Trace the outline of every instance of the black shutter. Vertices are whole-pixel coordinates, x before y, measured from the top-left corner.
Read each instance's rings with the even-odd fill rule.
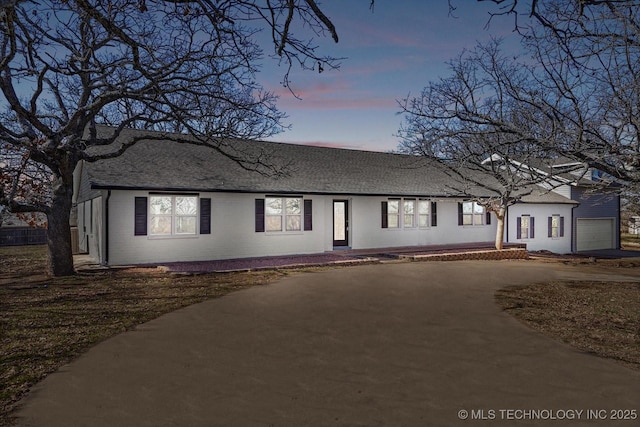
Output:
[[[308,200],[304,200],[304,230],[307,231],[312,230],[312,200],[310,199],[306,199]]]
[[[265,199],[255,199],[255,232],[265,232]]]
[[[135,197],[134,208],[134,236],[140,236],[147,235],[147,197]]]
[[[491,223],[491,212],[487,211],[486,214],[486,225],[490,225]]]
[[[517,239],[521,239],[521,217],[517,217],[517,224],[516,237]]]
[[[548,237],[551,238],[552,236],[553,218],[554,217],[548,217]]]
[[[530,230],[529,234],[529,238],[533,239],[535,235],[534,231],[535,229],[535,219],[534,217],[530,217],[530,222],[529,226]]]
[[[211,198],[200,198],[200,234],[211,234]]]
[[[437,227],[437,203],[435,202],[431,202],[431,226],[435,227],[436,225]]]
[[[381,227],[384,228],[388,228],[388,203],[387,201],[383,201],[381,205]]]
[[[559,235],[560,237],[564,237],[564,217],[560,217],[560,226]]]
[[[463,225],[463,204],[459,202],[458,205],[458,224],[459,226]]]

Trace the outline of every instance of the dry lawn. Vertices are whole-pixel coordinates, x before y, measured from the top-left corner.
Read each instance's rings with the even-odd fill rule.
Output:
[[[275,281],[288,273],[284,271],[277,271],[179,276],[160,273],[153,269],[135,269],[87,273],[67,278],[52,279],[43,274],[46,258],[46,247],[0,247],[0,425],[11,425],[10,414],[20,398],[26,394],[31,386],[101,341],[164,314],[185,306],[224,295],[232,291]]]
[[[564,281],[505,288],[496,292],[496,301],[501,308],[535,330],[571,345],[583,351],[599,356],[612,359],[632,369],[640,370],[640,258],[614,260],[600,260],[595,264],[588,261],[561,260],[556,261],[612,277],[622,275],[627,277],[627,281]]]

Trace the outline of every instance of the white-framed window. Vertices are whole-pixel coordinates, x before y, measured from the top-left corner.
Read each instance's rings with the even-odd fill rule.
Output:
[[[554,238],[558,238],[560,235],[560,216],[558,215],[552,215],[551,218],[551,237]]]
[[[523,215],[520,219],[520,238],[523,239],[528,239],[530,235],[530,216],[526,215]]]
[[[390,199],[388,202],[387,219],[388,217],[388,228],[400,228],[400,205],[401,199]]]
[[[198,197],[191,195],[151,195],[149,198],[149,234],[155,236],[180,236],[195,235],[197,231],[197,221]]]
[[[516,231],[516,235],[517,239],[534,239],[535,223],[535,218],[527,214],[517,217]]]
[[[416,199],[404,199],[403,204],[403,228],[412,228],[416,226]]]
[[[553,238],[557,238],[564,237],[564,218],[560,215],[554,214],[548,218],[548,237]]]
[[[431,202],[427,200],[418,200],[418,227],[428,227],[430,224],[430,210]]]
[[[382,202],[383,214],[382,228],[396,229],[401,228],[409,229],[422,228],[433,226],[431,222],[435,220],[431,211],[432,202],[426,199],[406,198],[391,198]]]
[[[302,198],[276,197],[267,197],[265,200],[265,227],[267,232],[302,231],[302,221],[303,203]]]
[[[486,212],[485,208],[476,202],[462,202],[461,215],[461,220],[459,225],[484,225],[486,217]]]

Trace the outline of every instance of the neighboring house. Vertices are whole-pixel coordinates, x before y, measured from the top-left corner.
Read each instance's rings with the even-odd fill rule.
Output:
[[[508,214],[509,220],[508,242],[526,243],[529,250],[549,250],[555,252],[575,252],[605,249],[616,249],[620,247],[620,197],[615,188],[602,186],[601,177],[595,172],[576,162],[558,161],[557,165],[545,169],[548,175],[554,177],[544,193],[538,197],[525,198],[523,202],[509,208]],[[563,238],[570,237],[570,246],[566,247]]]
[[[631,234],[636,235],[640,235],[640,216],[630,216],[628,222],[628,233]]]
[[[207,147],[164,141],[143,140],[117,158],[90,163],[81,162],[75,172],[75,190],[80,248],[103,264],[136,264],[317,253],[347,248],[360,249],[494,241],[496,232],[495,217],[461,195],[452,194],[450,177],[434,162],[415,156],[267,142],[232,142],[235,152],[268,159],[270,164],[282,166],[288,173],[278,177],[249,171],[227,157]],[[508,233],[516,233],[516,218],[520,218],[519,240],[537,248],[569,253],[572,246],[572,209],[578,204],[563,195],[540,190],[525,198],[526,203],[511,208]],[[536,218],[525,226],[528,238],[523,238],[523,217]],[[540,228],[551,217],[550,234]],[[126,131],[130,135],[141,131]]]

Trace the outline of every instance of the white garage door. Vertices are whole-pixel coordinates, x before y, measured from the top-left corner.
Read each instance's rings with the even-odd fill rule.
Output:
[[[581,251],[605,249],[610,249],[615,248],[614,230],[615,222],[614,218],[592,218],[584,219],[577,218],[576,240],[577,251]]]

